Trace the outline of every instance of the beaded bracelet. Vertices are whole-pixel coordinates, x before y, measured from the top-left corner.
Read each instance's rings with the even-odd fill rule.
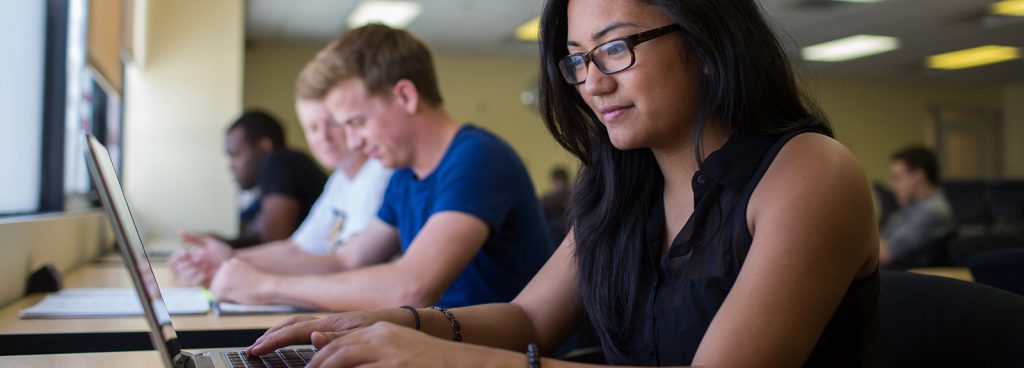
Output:
[[[431,306],[430,309],[436,310],[442,313],[449,321],[452,327],[453,333],[452,341],[462,342],[461,330],[461,326],[452,312],[445,308],[435,306]]]
[[[528,368],[541,368],[540,361],[540,355],[538,354],[537,347],[535,343],[529,343],[527,349],[528,364]]]
[[[405,305],[407,306],[402,306],[398,308],[400,308],[409,310],[413,315],[414,317],[415,325],[415,329],[419,331],[420,329],[421,331],[421,321],[420,316],[418,312],[414,307]]]

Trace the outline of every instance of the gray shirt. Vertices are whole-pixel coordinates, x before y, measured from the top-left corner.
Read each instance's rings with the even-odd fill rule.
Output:
[[[881,236],[885,241],[889,249],[892,261],[897,262],[910,255],[937,242],[955,231],[955,222],[951,207],[942,193],[938,191],[927,197],[908,205],[892,215],[882,229]]]

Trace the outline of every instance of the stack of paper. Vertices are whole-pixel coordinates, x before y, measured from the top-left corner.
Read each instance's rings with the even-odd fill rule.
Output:
[[[21,311],[21,318],[66,318],[143,316],[143,311],[135,290],[130,288],[72,288],[49,294],[33,306]],[[175,315],[204,314],[210,311],[210,301],[201,288],[167,288],[161,290],[164,302],[170,314]]]
[[[215,312],[219,315],[263,314],[298,313],[311,311],[310,310],[287,305],[246,305],[227,302],[217,302]]]

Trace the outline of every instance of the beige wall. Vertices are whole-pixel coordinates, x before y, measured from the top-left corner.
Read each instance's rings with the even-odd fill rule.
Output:
[[[547,172],[555,165],[564,165],[574,171],[576,165],[575,160],[558,146],[547,132],[536,112],[520,103],[520,94],[529,87],[536,76],[536,58],[528,56],[500,57],[443,53],[435,53],[435,60],[446,107],[456,120],[473,123],[494,132],[508,141],[517,151],[525,163],[538,190],[542,192],[548,188]],[[319,49],[321,45],[282,45],[259,43],[246,49],[244,104],[247,108],[262,108],[281,118],[286,127],[289,143],[298,148],[307,149],[292,103],[295,77]]]
[[[294,107],[294,82],[298,73],[319,49],[321,45],[299,45],[265,44],[261,43],[246,48],[245,53],[243,103],[246,108],[257,108],[262,109],[279,118],[284,126],[288,145],[309,152]]]
[[[1006,109],[1008,141],[1024,135],[1024,86],[1002,90],[996,87],[975,86],[971,87],[879,80],[859,80],[803,76],[802,84],[818,101],[831,120],[840,140],[852,150],[861,162],[871,180],[886,181],[888,163],[891,153],[907,145],[927,142],[928,107],[935,105],[993,107]],[[449,110],[456,119],[475,122],[507,139],[523,158],[539,191],[548,188],[547,172],[554,164],[565,164],[575,169],[576,162],[556,144],[544,128],[539,115],[520,103],[520,95],[536,76],[537,59],[532,56],[496,57],[436,52],[435,56],[443,93]],[[287,120],[290,125],[291,142],[299,143],[300,131],[291,105],[293,77],[315,53],[318,46],[257,45],[246,51],[245,106],[264,107]],[[1008,173],[1024,174],[1024,145],[1007,142],[1006,150]]]
[[[457,54],[437,53],[435,57],[443,96],[449,111],[455,119],[470,122],[485,128],[507,140],[517,151],[527,168],[539,193],[547,191],[550,186],[548,178],[551,168],[561,164],[574,172],[578,164],[574,158],[560,147],[546,130],[538,112],[533,108],[525,106],[520,102],[521,93],[530,88],[537,77],[537,57],[491,57]]]
[[[994,87],[967,87],[875,80],[871,81],[816,78],[806,78],[803,82],[806,91],[816,99],[831,121],[840,141],[850,148],[864,167],[869,179],[887,181],[889,158],[893,152],[907,145],[927,143],[928,108],[933,105],[960,106],[1001,107],[1002,101],[1001,91]]]
[[[237,231],[237,189],[230,177],[222,147],[224,129],[242,109],[242,88],[244,9],[242,0],[149,0],[137,5],[143,16],[136,16],[135,49],[139,63],[126,68],[124,186],[134,214],[149,238],[173,236],[178,229],[215,231],[230,235]]]
[[[1004,91],[1003,106],[1004,125],[1005,175],[1009,178],[1024,179],[1024,83],[1006,87]]]

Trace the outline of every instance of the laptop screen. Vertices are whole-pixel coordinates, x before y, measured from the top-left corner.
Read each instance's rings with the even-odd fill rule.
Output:
[[[87,134],[83,136],[86,141],[86,160],[92,177],[117,238],[119,247],[130,273],[136,290],[140,298],[146,319],[150,326],[150,335],[154,346],[166,358],[165,363],[169,365],[181,351],[170,317],[163,300],[139,233],[118,180],[107,149],[91,135]]]

